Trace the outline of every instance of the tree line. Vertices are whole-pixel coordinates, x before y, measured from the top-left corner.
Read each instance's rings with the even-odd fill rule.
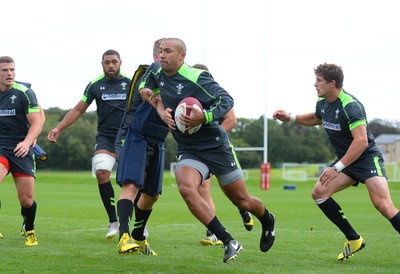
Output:
[[[55,144],[50,143],[47,139],[47,133],[59,123],[68,111],[57,108],[45,109],[46,121],[42,133],[38,139],[38,143],[48,154],[48,160],[37,163],[37,169],[62,170],[91,170],[91,166],[97,130],[97,115],[95,111],[87,112],[71,126],[63,131]],[[329,143],[323,127],[305,127],[297,125],[285,124],[268,118],[268,160],[273,167],[278,167],[284,162],[296,162],[325,163],[335,158]],[[230,134],[230,138],[235,147],[264,147],[264,116],[257,119],[238,118],[238,124]],[[263,160],[263,151],[236,151],[242,168],[258,168]],[[377,119],[369,122],[371,130],[375,136],[385,133],[400,133],[400,123]],[[176,143],[170,133],[165,141],[165,168],[169,169],[170,163],[176,161]]]

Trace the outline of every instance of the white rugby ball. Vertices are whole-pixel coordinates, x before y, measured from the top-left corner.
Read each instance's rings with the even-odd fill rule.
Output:
[[[188,129],[186,125],[181,124],[180,119],[180,114],[185,114],[191,116],[193,112],[186,106],[192,106],[197,109],[198,109],[203,112],[203,108],[201,104],[196,98],[192,97],[187,97],[180,101],[180,102],[175,110],[175,115],[174,115],[176,127],[183,133],[186,134],[191,134],[195,133],[201,128],[202,124],[199,125],[190,129]]]

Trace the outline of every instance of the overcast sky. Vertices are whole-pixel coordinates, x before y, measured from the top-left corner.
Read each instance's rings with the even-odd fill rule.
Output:
[[[2,2],[0,54],[13,57],[16,63],[16,80],[31,82],[40,102],[45,109],[52,107],[70,109],[78,103],[87,84],[102,73],[101,56],[107,49],[116,49],[121,55],[123,71],[132,75],[139,64],[146,64],[152,62],[152,44],[159,37],[177,37],[183,39],[187,46],[186,62],[190,65],[197,63],[207,64],[214,78],[234,97],[236,116],[246,118],[258,118],[265,113],[270,119],[274,110],[281,108],[297,114],[314,111],[317,95],[314,87],[315,77],[313,69],[322,62],[335,63],[342,66],[345,75],[344,88],[363,102],[367,110],[369,120],[376,118],[391,120],[400,120],[399,104],[400,90],[397,80],[400,76],[400,18],[395,0],[338,0],[334,1],[316,0],[289,0],[271,1],[253,0],[243,1],[205,0],[201,1],[179,0],[159,1],[115,0],[111,1],[99,0],[94,1],[15,0]],[[94,102],[90,109],[95,110]]]

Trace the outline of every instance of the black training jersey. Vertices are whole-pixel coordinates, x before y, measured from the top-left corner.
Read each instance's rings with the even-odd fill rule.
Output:
[[[342,90],[337,98],[334,102],[330,103],[325,99],[321,98],[317,101],[315,114],[316,118],[320,119],[327,133],[329,140],[335,151],[336,156],[340,159],[344,156],[353,140],[351,132],[353,129],[361,125],[366,126],[368,141],[368,146],[360,157],[363,158],[371,152],[375,152],[379,151],[375,144],[374,137],[369,128],[364,107],[355,97],[343,90]]]
[[[112,80],[107,79],[103,73],[97,78],[89,83],[84,92],[84,94],[81,100],[86,103],[91,104],[93,100],[96,100],[98,121],[98,125],[97,130],[103,134],[116,136],[125,111],[126,101],[131,81],[130,77],[124,74],[120,74],[116,79]]]
[[[11,90],[4,92],[0,90],[0,139],[2,144],[6,144],[15,145],[24,140],[28,132],[30,125],[27,119],[26,115],[30,113],[38,113],[40,112],[36,96],[33,90],[20,83],[14,82]]]
[[[160,63],[155,62],[146,70],[145,78],[139,87],[140,88],[146,87],[152,89],[154,93],[160,92],[163,104],[166,108],[170,108],[174,111],[181,100],[187,97],[194,97],[198,99],[202,105],[205,112],[206,121],[202,126],[198,132],[187,136],[178,130],[172,131],[173,135],[177,142],[179,148],[188,149],[200,150],[218,147],[228,141],[228,137],[225,131],[219,124],[219,120],[233,107],[234,101],[232,97],[216,82],[208,71],[190,67],[186,64],[183,64],[176,74],[172,76],[165,75],[161,68]]]

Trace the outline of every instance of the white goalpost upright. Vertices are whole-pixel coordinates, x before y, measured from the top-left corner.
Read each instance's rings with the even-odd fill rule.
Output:
[[[310,180],[317,180],[322,172],[328,165],[325,163],[282,163],[282,179],[290,181],[304,182]],[[388,182],[400,182],[400,168],[398,163],[394,162],[386,162],[384,166],[385,166],[386,174]]]
[[[327,164],[323,163],[283,163],[282,166],[282,178],[285,180],[289,181],[293,181],[304,182],[310,180],[316,180],[327,166]]]
[[[386,174],[388,182],[400,182],[400,171],[399,164],[395,162],[385,162],[384,167],[385,165]]]

